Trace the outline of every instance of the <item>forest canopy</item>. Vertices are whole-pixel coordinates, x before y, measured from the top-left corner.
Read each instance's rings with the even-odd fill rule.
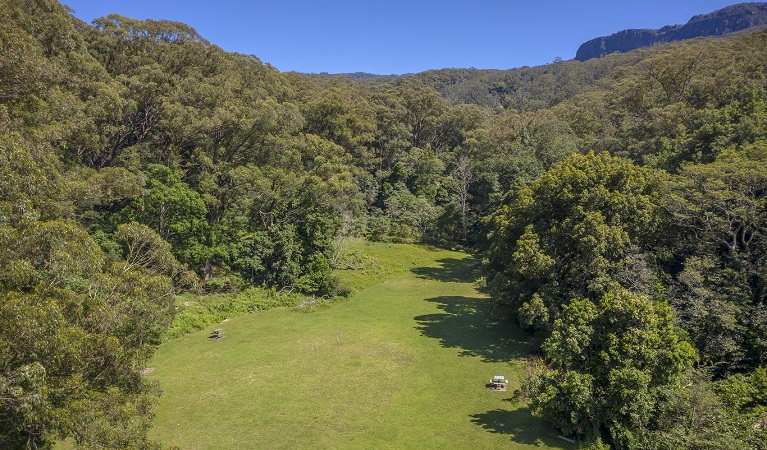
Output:
[[[767,31],[753,31],[723,38],[693,40],[580,62],[568,61],[505,71],[452,69],[365,80],[282,73],[253,56],[225,52],[182,23],[110,15],[85,25],[54,0],[0,0],[0,358],[0,441],[2,448],[46,448],[67,436],[82,448],[148,448],[157,445],[146,438],[157,388],[140,376],[175,312],[174,295],[180,292],[235,292],[253,286],[331,297],[345,291],[334,276],[339,242],[350,235],[376,240],[460,245],[481,255],[499,316],[541,337],[541,358],[525,387],[532,409],[569,437],[627,448],[767,448],[767,241]]]

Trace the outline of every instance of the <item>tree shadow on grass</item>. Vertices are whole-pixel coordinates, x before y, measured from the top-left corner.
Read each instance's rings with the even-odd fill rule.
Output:
[[[457,282],[470,283],[475,281],[479,274],[479,261],[474,258],[468,257],[463,259],[453,258],[444,258],[437,261],[440,265],[439,267],[418,267],[410,270],[419,277],[443,282]]]
[[[554,432],[539,419],[532,416],[527,408],[520,408],[510,411],[498,409],[471,415],[471,422],[493,433],[509,435],[512,441],[523,444],[538,445],[542,444],[550,447],[563,448],[574,448],[574,446],[556,438]]]
[[[484,299],[459,296],[441,296],[425,300],[436,304],[443,313],[429,314],[415,317],[417,324],[416,328],[425,336],[439,340],[443,347],[461,349],[460,355],[480,357],[486,362],[503,362],[528,355],[536,349],[534,340],[514,324],[497,318],[490,310],[490,302]]]

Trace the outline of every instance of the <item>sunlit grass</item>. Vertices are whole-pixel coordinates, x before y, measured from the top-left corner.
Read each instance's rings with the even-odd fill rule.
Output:
[[[492,448],[561,447],[565,443],[512,398],[523,368],[518,359],[530,350],[526,337],[517,330],[498,325],[486,311],[486,298],[474,288],[476,261],[464,254],[409,245],[356,242],[353,247],[368,261],[366,269],[338,273],[358,294],[328,309],[305,313],[283,308],[236,317],[223,324],[225,339],[209,341],[207,329],[164,344],[154,358],[152,378],[159,381],[164,393],[157,408],[153,437],[168,445],[177,445],[183,449],[318,448],[338,449],[395,448]],[[496,374],[506,375],[512,384],[508,393],[486,391],[487,379]]]

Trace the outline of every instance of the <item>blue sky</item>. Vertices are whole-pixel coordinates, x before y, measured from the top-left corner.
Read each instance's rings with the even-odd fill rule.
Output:
[[[613,33],[628,28],[658,28],[664,25],[685,23],[694,15],[713,11],[738,1],[694,0],[593,1],[585,2],[561,0],[478,0],[462,2],[451,0],[391,0],[387,2],[278,0],[267,1],[203,0],[60,0],[75,11],[75,16],[89,23],[95,18],[114,13],[138,19],[164,19],[183,22],[192,26],[206,39],[226,50],[254,55],[282,71],[343,73],[357,71],[381,74],[402,74],[449,67],[499,69],[546,64],[558,56],[566,60],[573,58],[579,45],[592,38]]]

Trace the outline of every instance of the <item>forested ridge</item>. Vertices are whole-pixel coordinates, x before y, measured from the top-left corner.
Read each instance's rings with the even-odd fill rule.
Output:
[[[72,17],[64,6],[52,0],[0,0],[0,443],[3,448],[46,448],[67,436],[83,448],[151,448],[159,445],[146,439],[157,389],[140,375],[176,312],[174,296],[180,292],[235,293],[251,288],[332,297],[349,291],[333,276],[333,269],[356,265],[341,254],[343,237],[360,236],[375,240],[459,244],[482,255],[497,314],[534,332],[543,344],[524,391],[532,410],[570,437],[615,448],[767,448],[767,31],[666,45],[583,62],[558,60],[546,66],[500,71],[453,69],[364,80],[282,73],[253,56],[224,52],[184,23],[107,16],[88,25]]]

